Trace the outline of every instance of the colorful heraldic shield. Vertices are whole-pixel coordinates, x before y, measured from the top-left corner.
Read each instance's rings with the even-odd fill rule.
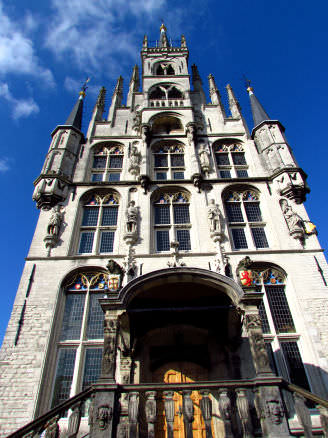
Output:
[[[119,289],[120,285],[120,275],[114,274],[109,274],[108,277],[108,289],[111,291],[116,291]]]
[[[248,287],[252,286],[253,282],[253,278],[252,271],[250,270],[241,269],[240,271],[239,269],[239,275],[242,286],[247,287]]]

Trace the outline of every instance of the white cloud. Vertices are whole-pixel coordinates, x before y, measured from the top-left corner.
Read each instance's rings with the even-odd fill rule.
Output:
[[[32,76],[42,80],[50,86],[54,86],[54,81],[53,76],[50,70],[42,66],[35,52],[32,40],[27,37],[27,33],[37,26],[36,22],[31,14],[27,14],[23,22],[19,23],[13,21],[4,13],[2,4],[0,0],[0,75],[15,74],[22,74]]]
[[[12,109],[12,117],[16,120],[22,117],[27,117],[31,115],[39,112],[39,107],[35,101],[31,98],[23,99],[18,99],[14,97],[10,91],[7,83],[0,83],[0,96],[9,103]]]
[[[154,14],[158,14],[165,5],[167,0],[100,0],[96,1],[84,0],[66,0],[64,8],[61,0],[52,0],[54,16],[49,22],[48,33],[46,39],[46,47],[50,48],[60,59],[75,63],[89,73],[101,68],[111,77],[116,76],[124,63],[131,63],[131,58],[135,58],[137,45],[141,43],[140,38],[144,24],[147,20],[151,20]],[[138,40],[135,39],[138,34]],[[119,55],[119,63],[117,58]]]
[[[9,160],[6,158],[0,158],[0,173],[2,173],[7,172],[10,168],[9,164]]]

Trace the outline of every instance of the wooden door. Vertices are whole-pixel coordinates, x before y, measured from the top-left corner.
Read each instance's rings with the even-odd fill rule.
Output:
[[[162,382],[175,384],[184,383],[190,383],[198,381],[206,381],[208,377],[207,371],[203,368],[196,364],[184,362],[182,363],[170,363],[163,366],[156,371],[153,376],[153,382]],[[205,425],[201,414],[200,403],[201,396],[198,391],[193,391],[191,397],[193,401],[194,410],[193,433],[193,438],[205,438],[206,434],[205,429]],[[173,428],[174,432],[174,438],[185,438],[185,431],[182,410],[182,394],[177,392],[174,393],[175,412]],[[164,402],[159,400],[158,407],[158,419],[156,427],[156,438],[166,438],[166,424],[164,408]]]

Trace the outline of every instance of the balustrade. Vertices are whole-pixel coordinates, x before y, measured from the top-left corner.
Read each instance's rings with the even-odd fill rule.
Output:
[[[158,435],[168,438],[174,438],[178,423],[183,425],[185,437],[190,438],[197,436],[196,427],[196,415],[201,425],[202,433],[206,432],[206,438],[221,436],[217,428],[224,431],[224,437],[252,438],[256,436],[290,436],[302,434],[307,438],[311,438],[314,431],[328,437],[328,401],[318,397],[309,392],[289,383],[278,377],[264,377],[247,380],[242,380],[172,384],[161,383],[120,385],[104,382],[98,383],[76,396],[68,400],[9,436],[13,438],[35,438],[41,435],[47,438],[74,438],[82,436],[97,437],[138,438],[154,438]],[[298,429],[283,429],[283,421],[287,425],[284,408],[279,398],[271,394],[280,394],[283,389],[293,395],[294,408],[298,421]],[[92,400],[87,418],[83,407],[91,396]],[[314,413],[317,420],[322,420],[313,431],[311,419]],[[307,399],[319,408],[310,412],[306,404]],[[282,433],[276,432],[281,427]],[[162,428],[161,433],[158,428]]]
[[[180,107],[184,106],[184,101],[178,98],[176,99],[150,99],[149,102],[149,106],[158,108],[159,107]]]

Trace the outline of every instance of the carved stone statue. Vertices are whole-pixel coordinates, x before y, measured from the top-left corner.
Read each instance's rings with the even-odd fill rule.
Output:
[[[291,235],[295,238],[302,240],[304,239],[304,235],[305,233],[304,231],[303,220],[298,214],[294,212],[292,208],[288,203],[289,202],[285,199],[280,200],[280,205]]]
[[[131,174],[138,175],[140,170],[140,167],[141,155],[136,145],[133,145],[131,151],[129,164],[129,168],[128,169]]]
[[[194,125],[195,124],[188,124],[186,132],[189,145],[192,146],[194,145],[195,137],[196,133],[196,129]]]
[[[133,233],[137,231],[138,207],[135,207],[135,201],[130,201],[127,208],[126,213],[127,220],[126,223],[126,231],[129,233]]]
[[[53,212],[51,216],[47,227],[47,231],[48,235],[54,236],[58,237],[60,229],[63,219],[63,213],[59,210],[62,208],[58,205],[57,204],[54,208],[53,206]]]
[[[210,221],[210,231],[212,232],[216,232],[221,233],[222,231],[221,223],[220,218],[220,212],[219,207],[215,204],[215,200],[211,198],[208,208],[208,218]]]
[[[205,145],[203,144],[201,144],[199,148],[199,158],[202,172],[206,173],[204,174],[206,175],[209,173],[210,169],[210,165],[209,154]]]

